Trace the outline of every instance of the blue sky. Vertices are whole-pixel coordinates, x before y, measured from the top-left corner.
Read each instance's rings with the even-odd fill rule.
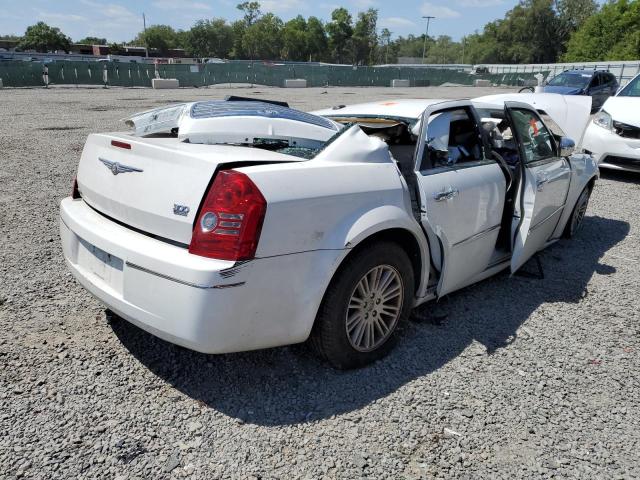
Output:
[[[30,0],[23,3],[15,0],[0,0],[0,34],[22,34],[27,26],[41,20],[58,27],[73,39],[77,40],[88,35],[105,37],[110,41],[126,41],[132,39],[142,28],[142,11],[146,14],[148,24],[169,24],[176,28],[187,29],[197,20],[203,18],[222,17],[232,21],[240,17],[240,13],[235,7],[241,0],[151,0],[131,1],[109,0]],[[421,15],[432,15],[437,17],[430,25],[430,35],[449,35],[456,39],[481,28],[485,23],[500,17],[516,4],[515,0],[262,0],[262,12],[271,11],[286,20],[300,14],[306,17],[313,15],[327,21],[332,10],[341,6],[347,8],[355,16],[357,12],[370,7],[379,9],[379,28],[387,27],[393,32],[393,36],[422,33],[426,27]]]

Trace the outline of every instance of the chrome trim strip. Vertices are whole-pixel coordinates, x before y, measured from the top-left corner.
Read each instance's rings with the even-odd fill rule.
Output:
[[[208,285],[202,285],[189,282],[182,280],[163,274],[154,271],[127,261],[126,262],[126,266],[131,268],[169,280],[181,284],[196,288],[205,289],[223,289],[235,287],[244,285],[246,282],[240,282],[232,284]]]
[[[560,211],[564,209],[565,205],[563,204],[562,206],[557,209],[551,214],[543,220],[539,222],[534,226],[530,228],[531,232],[535,230],[540,226],[552,218]]]
[[[455,247],[468,242],[473,241],[487,234],[492,232],[501,227],[501,223],[497,225],[493,226],[486,229],[458,242],[452,245],[452,247]]]

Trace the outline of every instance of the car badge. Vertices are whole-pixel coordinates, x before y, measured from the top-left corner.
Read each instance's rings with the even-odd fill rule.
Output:
[[[187,216],[190,210],[189,206],[174,204],[173,211],[175,215],[183,216]]]
[[[118,175],[119,173],[138,172],[142,172],[144,170],[133,167],[121,164],[117,162],[110,161],[102,158],[97,159],[104,164],[111,172],[114,175]]]

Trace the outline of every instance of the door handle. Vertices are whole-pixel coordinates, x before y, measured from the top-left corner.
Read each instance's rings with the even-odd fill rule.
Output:
[[[434,194],[433,197],[437,202],[446,201],[454,198],[459,195],[459,190],[451,186],[448,188]]]

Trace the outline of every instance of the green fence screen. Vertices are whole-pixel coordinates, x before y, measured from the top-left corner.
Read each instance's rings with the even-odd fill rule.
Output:
[[[487,79],[496,84],[517,86],[535,84],[534,72],[474,75],[454,69],[424,68],[402,66],[384,67],[361,67],[309,64],[272,64],[260,62],[232,62],[216,64],[165,64],[157,65],[132,63],[59,61],[47,64],[49,85],[108,85],[130,87],[150,87],[152,78],[177,78],[181,87],[197,87],[228,83],[243,83],[282,87],[286,79],[305,78],[309,87],[336,86],[390,86],[392,80],[399,79],[409,80],[411,86],[437,86],[447,83],[471,86],[476,79]],[[46,83],[43,75],[45,64],[35,62],[5,61],[0,63],[0,78],[5,87],[23,87],[42,86]]]

